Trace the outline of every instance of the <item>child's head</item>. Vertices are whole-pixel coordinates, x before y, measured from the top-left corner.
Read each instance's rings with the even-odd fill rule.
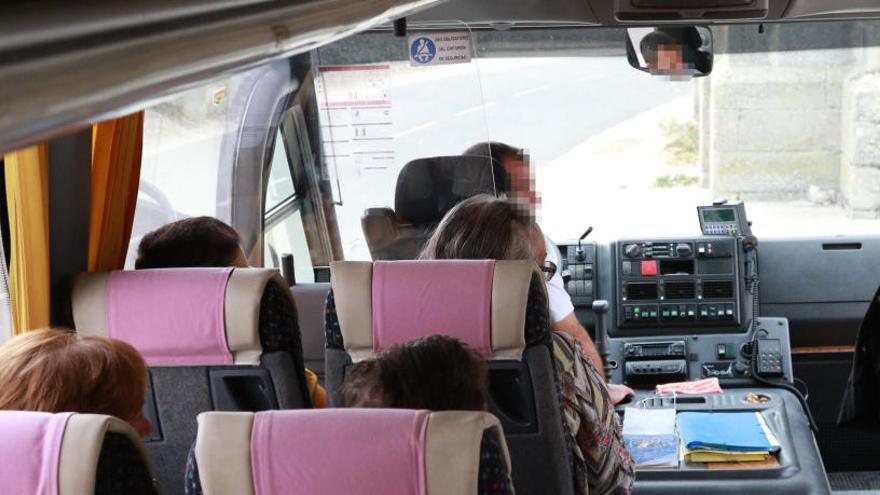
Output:
[[[52,412],[75,412],[113,415],[128,422],[143,436],[148,435],[152,428],[142,413],[146,382],[146,367],[140,354],[129,344],[113,339],[79,335],[70,331],[45,329],[33,331],[14,337],[0,348],[0,410],[18,410]]]
[[[240,246],[240,236],[233,228],[221,221],[211,217],[204,216],[184,219],[167,224],[145,235],[140,242],[135,269],[187,267],[224,267],[228,266],[247,267],[247,261]]]
[[[352,366],[347,373],[342,388],[343,405],[347,407],[375,407],[441,410],[486,410],[487,367],[478,354],[455,339],[447,336],[434,335],[387,348],[374,359],[363,361]]]

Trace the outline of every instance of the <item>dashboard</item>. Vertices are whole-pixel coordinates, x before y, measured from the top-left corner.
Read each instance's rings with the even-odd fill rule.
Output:
[[[709,238],[625,240],[613,245],[615,274],[616,330],[623,333],[630,328],[653,327],[674,329],[687,327],[699,331],[712,331],[717,327],[737,328],[742,331],[742,294],[740,242],[732,237]]]
[[[752,344],[756,333],[778,345],[779,362],[772,374],[790,383],[793,377],[787,319],[783,318],[753,318],[755,303],[747,281],[756,258],[747,251],[742,237],[727,235],[706,235],[686,238],[628,238],[602,245],[597,243],[565,244],[559,246],[563,260],[563,277],[576,308],[590,309],[593,317],[589,324],[597,329],[596,342],[606,356],[606,372],[614,383],[624,383],[637,388],[652,388],[656,383],[712,377],[716,377],[728,384],[753,385]]]
[[[658,383],[715,377],[730,384],[753,385],[755,380],[768,377],[791,383],[793,379],[788,322],[785,318],[761,318],[757,312],[758,289],[757,250],[741,203],[697,208],[703,235],[694,237],[656,238],[627,238],[604,244],[579,242],[559,246],[563,265],[563,278],[574,305],[593,317],[587,324],[595,328],[597,349],[604,355],[606,373],[612,381],[649,389]],[[759,344],[764,351],[757,355]]]
[[[880,235],[839,236],[754,239],[742,203],[697,208],[702,235],[687,237],[634,236],[607,242],[574,241],[560,244],[562,274],[579,320],[592,332],[610,383],[625,383],[637,391],[632,402],[617,407],[669,407],[668,401],[681,410],[737,411],[762,407],[783,396],[778,412],[792,415],[783,430],[788,442],[807,442],[790,450],[811,455],[815,448],[807,423],[812,423],[800,389],[809,388],[816,404],[838,401],[851,369],[851,346],[880,279]],[[656,384],[702,379],[717,378],[724,393],[656,398]],[[873,443],[837,432],[835,408],[813,411],[824,431],[830,431],[835,443],[843,440],[869,458]],[[668,484],[671,479],[687,479],[692,474],[663,472],[654,480],[642,475],[640,490],[670,493],[681,490]],[[714,479],[711,488],[722,486]],[[793,357],[792,346],[800,353]],[[795,387],[795,371],[800,379]]]
[[[560,245],[566,289],[576,307],[590,307],[596,299],[608,299],[612,305],[614,320],[608,331],[614,335],[638,335],[643,328],[664,332],[681,330],[715,332],[718,328],[745,332],[749,302],[745,296],[744,261],[742,240],[727,236],[703,236],[694,238],[644,239],[620,240],[603,247],[595,243]]]

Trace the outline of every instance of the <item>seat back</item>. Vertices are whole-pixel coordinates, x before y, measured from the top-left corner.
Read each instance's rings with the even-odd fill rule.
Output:
[[[464,260],[338,262],[331,264],[331,290],[326,311],[326,380],[330,404],[341,405],[340,387],[348,367],[358,361],[371,358],[388,346],[435,334],[443,334],[455,337],[471,346],[486,359],[489,370],[489,410],[502,421],[514,468],[514,482],[519,493],[571,493],[573,481],[550,343],[546,291],[531,262],[523,261]]]
[[[495,194],[491,160],[485,157],[471,156],[443,156],[413,160],[406,164],[399,173],[395,190],[395,208],[369,208],[362,214],[362,226],[373,260],[415,259],[435,226],[449,210],[462,200],[480,193]]]
[[[156,494],[149,457],[142,442],[130,425],[116,418],[102,415],[65,413],[54,414],[39,412],[13,411],[0,411],[0,477],[4,493],[29,493],[45,495],[76,495],[98,493],[113,493],[112,487],[127,486],[126,494]]]
[[[114,338],[131,343],[144,357],[150,373],[143,412],[154,425],[154,433],[146,442],[155,462],[159,479],[163,486],[180,486],[187,452],[196,434],[196,416],[203,411],[256,411],[269,409],[311,407],[304,374],[301,342],[293,298],[282,278],[273,269],[183,268],[83,274],[75,281],[73,297],[74,320],[78,332]]]
[[[255,413],[206,413],[199,416],[199,428],[194,453],[202,492],[213,495],[233,494],[238,495],[280,493],[303,494],[336,494],[340,493],[414,495],[434,494],[465,495],[484,493],[480,488],[480,478],[492,479],[497,487],[509,481],[510,463],[498,420],[485,412],[432,412],[420,410],[385,409],[331,409],[306,411],[276,411]],[[481,462],[483,457],[493,458],[498,462]]]
[[[313,283],[311,284],[298,284],[290,288],[297,306],[299,317],[299,326],[301,331],[304,363],[305,367],[315,372],[322,384],[325,376],[324,365],[324,327],[325,305],[330,287],[330,283]]]

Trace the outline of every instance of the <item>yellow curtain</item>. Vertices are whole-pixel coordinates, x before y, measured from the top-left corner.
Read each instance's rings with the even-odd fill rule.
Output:
[[[93,128],[93,134],[88,268],[90,272],[115,270],[123,268],[130,238],[138,191],[142,152],[144,115],[142,111],[121,118],[97,124]]]
[[[50,289],[48,191],[48,145],[44,143],[4,155],[6,186],[10,231],[9,289],[15,334],[50,325]],[[88,271],[105,271],[123,268],[134,217],[140,174],[143,133],[143,111],[132,115],[93,125],[92,165]]]
[[[50,290],[49,265],[48,172],[48,146],[44,143],[4,155],[6,186],[10,231],[9,291],[12,305],[14,331],[16,334],[49,326]]]

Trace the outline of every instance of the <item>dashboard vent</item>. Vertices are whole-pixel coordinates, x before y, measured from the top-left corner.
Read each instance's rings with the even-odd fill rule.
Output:
[[[728,280],[729,281],[703,281],[703,297],[706,299],[722,299],[733,298],[734,292],[733,282]]]
[[[668,244],[653,244],[651,247],[651,253],[653,257],[658,257],[662,258],[669,257],[671,253],[671,246]]]
[[[695,299],[696,293],[695,283],[692,281],[679,281],[675,282],[666,282],[664,286],[665,288],[665,299]]]
[[[626,287],[626,293],[627,299],[631,301],[636,300],[656,300],[658,296],[658,288],[656,283],[629,283]]]

